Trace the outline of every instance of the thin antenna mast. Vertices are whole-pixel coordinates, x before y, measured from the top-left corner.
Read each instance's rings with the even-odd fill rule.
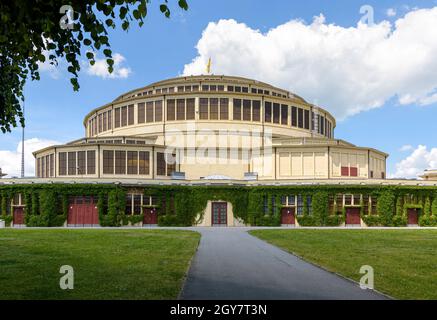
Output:
[[[25,172],[25,167],[24,146],[24,142],[25,134],[24,129],[25,131],[25,125],[22,125],[22,142],[21,167],[21,178],[24,178]],[[25,97],[23,100],[23,117],[24,119],[25,107]]]

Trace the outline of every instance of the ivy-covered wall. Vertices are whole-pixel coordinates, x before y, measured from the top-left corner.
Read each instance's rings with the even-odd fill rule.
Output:
[[[300,225],[317,226],[336,226],[344,222],[345,209],[341,210],[333,202],[337,195],[346,194],[361,194],[376,200],[376,210],[371,207],[364,211],[364,203],[360,202],[362,219],[368,226],[406,226],[408,208],[418,208],[420,213],[419,224],[425,226],[437,226],[437,187],[377,186],[313,185],[295,186],[209,186],[150,186],[141,188],[146,196],[154,196],[158,202],[152,206],[158,211],[158,224],[164,226],[189,226],[197,224],[201,219],[208,200],[222,200],[232,203],[234,216],[251,225],[268,226],[278,226],[281,222],[282,197],[292,195],[301,195],[303,202],[302,212],[295,217]],[[70,196],[91,196],[99,198],[97,204],[101,226],[118,226],[137,223],[143,221],[143,215],[125,215],[126,195],[131,188],[119,185],[93,184],[34,184],[30,185],[0,185],[0,218],[10,224],[12,217],[10,204],[14,194],[20,193],[25,201],[25,222],[27,226],[62,226],[67,219]]]

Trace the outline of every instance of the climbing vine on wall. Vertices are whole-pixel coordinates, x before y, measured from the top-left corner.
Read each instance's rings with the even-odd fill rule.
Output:
[[[332,201],[338,194],[361,194],[377,198],[376,212],[369,214],[361,210],[362,219],[369,225],[406,225],[406,211],[413,206],[421,209],[422,213],[418,222],[422,225],[437,225],[437,187],[383,186],[358,186],[338,185],[334,186],[294,185],[290,186],[152,186],[144,187],[144,195],[156,197],[157,203],[158,221],[159,225],[180,226],[188,226],[201,222],[208,201],[226,201],[232,204],[234,216],[243,222],[253,225],[275,226],[280,225],[281,220],[282,198],[291,195],[300,195],[303,199],[302,214],[295,217],[301,225],[338,225],[344,222],[344,209],[339,211]],[[98,197],[97,204],[101,226],[118,226],[141,221],[142,215],[125,216],[126,195],[130,188],[118,185],[56,184],[34,184],[32,185],[0,185],[0,218],[10,222],[12,218],[10,204],[14,194],[21,193],[24,197],[26,205],[25,212],[25,223],[30,226],[56,226],[63,225],[67,218],[70,196],[87,195]],[[308,202],[308,196],[312,198],[311,211]]]

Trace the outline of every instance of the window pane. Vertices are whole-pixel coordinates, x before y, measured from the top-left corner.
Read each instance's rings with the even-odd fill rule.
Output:
[[[134,204],[134,208],[133,213],[136,214],[141,214],[141,195],[134,195],[134,200],[133,198]]]
[[[298,126],[299,128],[303,128],[303,109],[299,108],[298,109]]]
[[[117,150],[119,151],[115,151],[115,174],[126,174],[126,151],[121,151]]]
[[[121,108],[121,125],[122,127],[127,125],[127,107],[125,106]]]
[[[95,174],[95,170],[96,166],[95,161],[95,151],[93,150],[89,151],[87,151],[87,174]]]
[[[68,175],[75,175],[76,173],[76,152],[68,152]]]
[[[67,164],[66,159],[67,161],[67,156],[66,152],[60,152],[59,155],[59,175],[66,175],[66,170]],[[38,164],[37,167],[39,167]],[[37,174],[38,176],[40,175],[38,174]]]
[[[86,174],[86,162],[85,158],[86,154],[85,151],[79,151],[77,154],[77,162],[78,172],[76,172],[80,175],[82,175]]]
[[[167,101],[167,120],[171,121],[175,120],[175,100],[172,99]]]
[[[127,174],[138,174],[138,152],[136,151],[128,151],[127,154]]]
[[[116,108],[115,111],[115,122],[114,127],[116,128],[120,127],[120,119],[121,119],[120,115],[121,113],[120,108]]]
[[[243,120],[246,121],[251,121],[251,100],[243,100]]]
[[[153,122],[154,118],[154,106],[152,101],[146,103],[146,122],[149,123]]]
[[[191,99],[187,99],[186,104],[187,102],[186,109],[186,119],[189,120],[194,120],[195,118],[195,99],[193,98],[189,98]]]
[[[185,120],[185,99],[177,99],[177,120]]]
[[[166,174],[166,166],[165,157],[164,153],[160,152],[158,152],[157,155],[157,175],[158,175],[162,176]]]
[[[167,176],[171,176],[171,175],[175,170],[176,172],[176,165],[175,161],[176,155],[174,154],[172,154],[172,159],[168,159],[166,162],[167,166]]]
[[[114,151],[112,150],[103,150],[103,173],[106,174],[114,174]]]
[[[128,108],[128,125],[133,125],[134,123],[134,105],[129,105]]]
[[[105,111],[103,114],[103,131],[107,131],[107,114]]]
[[[50,177],[53,177],[55,175],[54,168],[54,154],[50,154]]]
[[[273,123],[279,124],[280,122],[280,105],[277,103],[273,103]]]
[[[211,98],[210,101],[210,119],[213,120],[218,120],[218,98]]]
[[[228,110],[229,106],[229,102],[228,98],[221,98],[220,101],[220,120],[227,120],[229,119]]]
[[[295,127],[297,127],[297,107],[292,106],[294,107],[292,107],[291,116],[291,125]]]
[[[281,124],[286,125],[288,124],[288,106],[286,105],[281,105]]]
[[[139,174],[144,175],[148,175],[149,173],[149,152],[147,151],[140,151],[139,154]]]
[[[206,98],[200,98],[199,103],[199,116],[201,120],[207,120],[208,118],[208,99]]]
[[[309,130],[310,129],[309,122],[310,124],[309,114],[309,110],[305,110],[304,114],[305,116],[304,127]]]
[[[138,106],[138,123],[145,123],[145,103],[139,103]]]
[[[161,122],[163,117],[162,115],[163,111],[162,106],[162,100],[157,100],[159,101],[155,101],[155,122]]]
[[[103,115],[101,114],[99,114],[98,119],[98,131],[99,133],[103,131]]]
[[[236,120],[241,120],[241,99],[233,99],[233,119]]]
[[[112,128],[112,110],[110,110],[106,113],[108,113],[108,130],[111,130]]]
[[[265,122],[271,122],[272,120],[272,109],[271,109],[272,107],[271,102],[265,102]]]
[[[256,100],[252,101],[252,121],[260,121],[260,101]]]

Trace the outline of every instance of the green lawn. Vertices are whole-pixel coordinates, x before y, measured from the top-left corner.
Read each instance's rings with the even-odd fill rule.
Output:
[[[360,277],[359,270],[362,265],[371,265],[374,269],[375,277],[374,281],[375,289],[400,299],[437,299],[437,230],[303,230],[256,230],[249,232],[253,235],[258,237],[327,269],[336,272],[359,282]]]
[[[0,234],[0,299],[175,299],[180,291],[183,279],[188,269],[190,261],[196,250],[200,237],[199,233],[176,230],[109,230],[21,230],[1,229]],[[74,269],[74,290],[61,290],[59,284],[60,276],[59,270],[62,265],[71,265]]]

